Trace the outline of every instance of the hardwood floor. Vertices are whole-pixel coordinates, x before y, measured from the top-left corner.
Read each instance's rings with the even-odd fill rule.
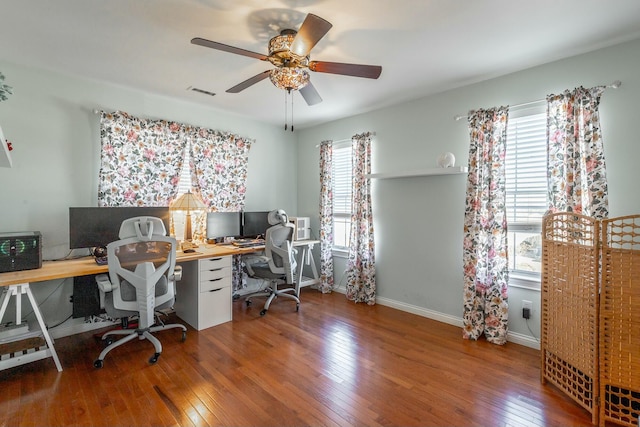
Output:
[[[102,425],[107,426],[163,425],[284,426],[547,426],[590,425],[590,414],[552,386],[540,384],[539,352],[513,343],[502,346],[463,340],[459,328],[383,306],[369,306],[348,302],[341,293],[323,295],[312,289],[303,289],[301,309],[296,314],[293,302],[281,299],[274,303],[266,317],[260,317],[261,302],[257,299],[249,309],[240,301],[234,302],[234,321],[199,332],[189,328],[187,342],[180,342],[180,330],[168,330],[157,334],[163,344],[163,354],[154,366],[147,363],[154,350],[148,341],[134,341],[114,350],[106,357],[103,369],[94,369],[93,362],[103,347],[89,332],[55,340],[64,371],[58,374],[51,358],[0,372],[0,426]]]

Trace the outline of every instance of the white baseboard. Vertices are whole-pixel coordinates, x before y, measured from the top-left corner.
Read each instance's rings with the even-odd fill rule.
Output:
[[[523,334],[514,332],[508,332],[507,339],[508,341],[528,347],[535,349],[540,350],[540,343],[534,338],[528,335]]]
[[[375,302],[378,304],[414,314],[427,318],[462,328],[463,326],[463,319],[458,317],[417,306],[393,300],[387,298],[377,297]],[[530,336],[513,332],[509,332],[507,336],[507,341],[510,342],[539,350],[541,345],[537,340]],[[334,288],[333,291],[345,294],[347,288]]]

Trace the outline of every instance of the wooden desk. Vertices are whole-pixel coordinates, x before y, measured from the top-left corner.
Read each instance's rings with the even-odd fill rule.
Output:
[[[52,339],[30,288],[30,283],[104,273],[108,272],[108,265],[98,265],[92,256],[82,258],[57,261],[45,261],[39,269],[0,273],[0,287],[2,294],[0,301],[0,321],[2,321],[11,297],[15,297],[16,314],[15,325],[22,325],[22,296],[26,295],[30,303],[39,326],[40,331],[32,331],[13,337],[0,340],[0,348],[4,348],[14,356],[0,359],[0,371],[9,368],[45,358],[52,357],[59,372],[63,370],[54,347]],[[194,253],[177,252],[177,262],[186,262],[211,257],[234,255],[255,252],[263,247],[239,248],[232,246],[201,245]],[[46,346],[38,344],[37,347],[25,354],[15,348],[12,343],[23,340],[30,343],[46,341]],[[0,357],[2,357],[5,350],[1,350]]]
[[[56,261],[45,261],[39,269],[0,273],[0,288],[4,287],[0,301],[0,321],[2,321],[11,297],[15,297],[16,309],[15,325],[22,325],[22,294],[27,296],[37,319],[41,331],[35,331],[25,334],[25,338],[43,337],[47,347],[22,355],[0,360],[0,371],[26,363],[52,357],[58,370],[63,371],[54,347],[52,338],[48,332],[41,313],[30,289],[30,283],[104,273],[108,272],[108,265],[98,265],[91,256],[81,258]],[[177,263],[181,263],[214,257],[246,254],[263,250],[263,246],[241,248],[231,245],[216,245],[202,244],[192,253],[177,252]],[[316,240],[294,241],[294,247],[302,247],[298,272],[298,278],[301,287],[319,282],[315,264],[311,252],[313,245],[320,242]],[[314,278],[305,278],[302,274],[304,261],[311,264]],[[0,340],[0,346],[6,343]]]
[[[104,273],[108,271],[108,266],[104,265],[98,265],[92,256],[88,256],[83,258],[55,261],[44,261],[41,268],[37,269],[0,273],[0,286],[8,286],[18,284],[38,282],[72,277]],[[195,247],[196,253],[184,253],[180,251],[177,252],[177,263],[182,262],[207,258],[213,256],[223,256],[241,254],[254,252],[264,249],[260,246],[248,248],[237,248],[231,245],[202,245],[198,248]]]

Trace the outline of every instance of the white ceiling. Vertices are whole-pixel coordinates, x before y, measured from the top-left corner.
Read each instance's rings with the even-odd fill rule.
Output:
[[[298,29],[307,13],[313,13],[331,22],[333,27],[311,52],[311,60],[381,65],[384,71],[378,80],[312,72],[311,79],[324,102],[309,108],[298,93],[294,93],[294,123],[298,129],[395,104],[640,37],[640,0],[255,0],[0,0],[0,59],[116,84],[204,105],[278,125],[284,124],[284,91],[275,88],[267,79],[236,94],[224,93],[227,89],[271,67],[270,63],[190,44],[192,37],[200,37],[260,53],[267,53],[267,41],[284,27]],[[190,86],[216,93],[213,97],[189,91]],[[11,84],[9,75],[4,83]]]

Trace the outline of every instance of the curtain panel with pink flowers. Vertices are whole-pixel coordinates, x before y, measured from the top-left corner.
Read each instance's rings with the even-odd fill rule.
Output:
[[[319,289],[324,293],[330,293],[334,285],[334,274],[333,255],[332,251],[333,245],[333,215],[334,211],[333,206],[332,180],[333,148],[332,141],[323,141],[320,146],[320,198],[319,215],[320,225],[319,229],[320,249],[320,280]]]
[[[472,111],[469,116],[470,144],[464,224],[463,257],[464,280],[463,303],[463,339],[477,339],[484,335],[488,341],[497,344],[506,344],[508,328],[508,299],[507,295],[508,277],[505,173],[506,135],[508,116],[508,107],[503,107],[484,110]]]
[[[603,142],[599,117],[599,107],[600,99],[605,87],[601,86],[588,89],[579,87],[571,91],[566,89],[561,95],[547,95],[548,168],[549,212],[573,212],[601,219],[608,217],[608,191]]]
[[[352,207],[349,250],[347,263],[346,282],[346,295],[348,299],[357,302],[363,302],[373,306],[376,302],[375,250],[370,178],[365,176],[371,173],[371,132],[352,136],[352,169],[353,173],[352,192]]]
[[[175,198],[177,193],[180,173],[187,143],[182,125],[172,121],[139,119],[124,112],[102,112],[100,126],[101,150],[101,162],[99,174],[98,202],[99,206],[168,206]]]

